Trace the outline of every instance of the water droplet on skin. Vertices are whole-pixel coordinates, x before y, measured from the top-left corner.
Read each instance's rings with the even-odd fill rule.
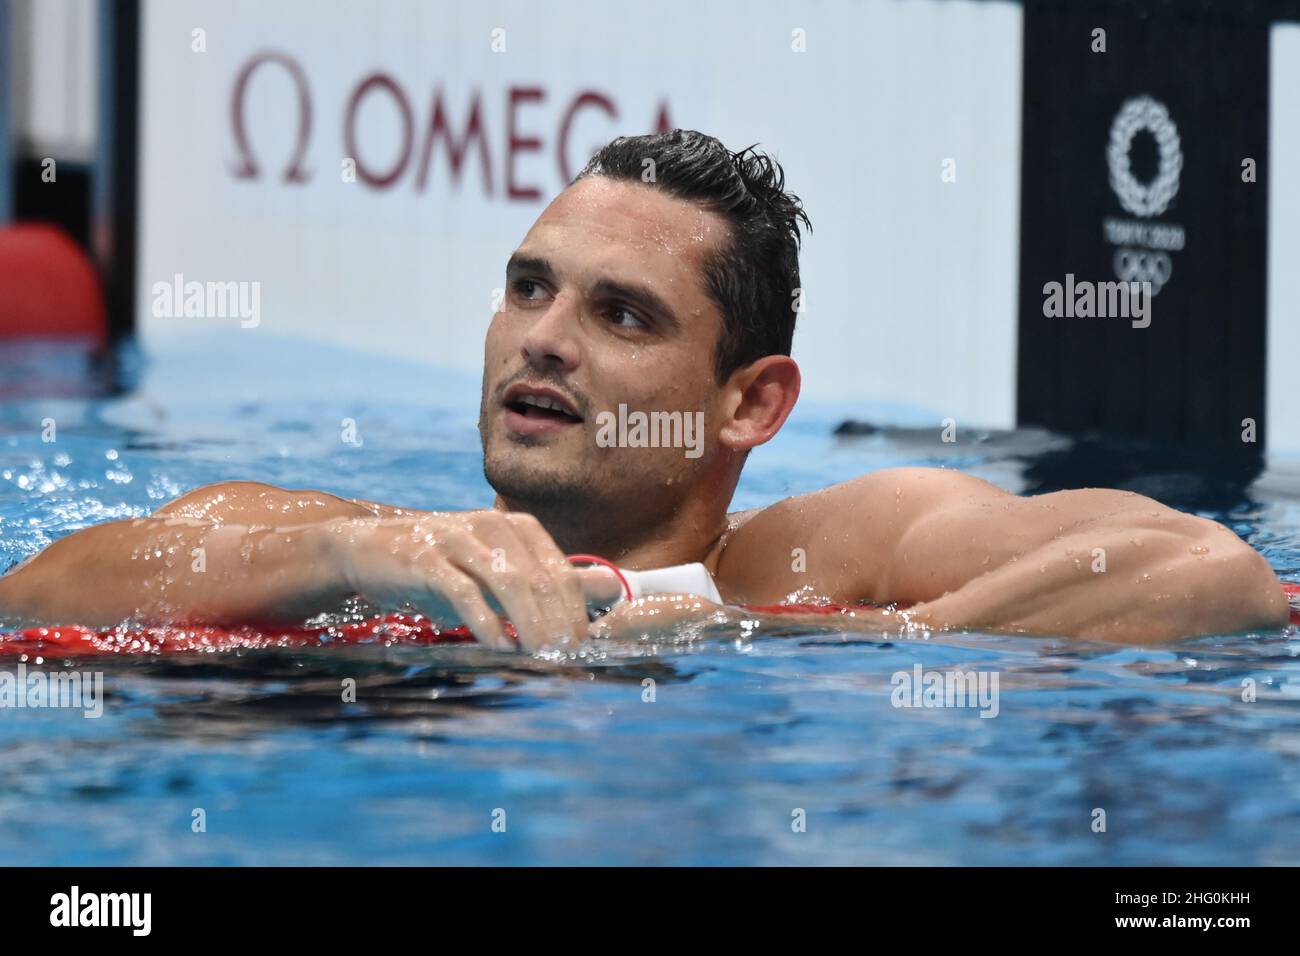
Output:
[[[1143,546],[1143,544],[1141,540],[1137,538],[1130,538],[1131,542],[1134,546],[1139,548]]]
[[[1202,546],[1193,546],[1189,548],[1189,553],[1200,556],[1203,556],[1209,553],[1209,548]]]

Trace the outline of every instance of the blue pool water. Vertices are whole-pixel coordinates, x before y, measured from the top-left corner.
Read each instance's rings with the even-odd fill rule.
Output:
[[[33,864],[752,864],[1297,864],[1300,856],[1300,643],[1294,631],[1196,640],[1153,650],[971,633],[916,639],[803,633],[760,635],[720,627],[682,640],[608,647],[567,664],[494,654],[471,647],[360,647],[66,664],[103,671],[108,698],[102,719],[83,719],[79,710],[0,710],[0,861]],[[0,360],[0,569],[64,534],[100,520],[142,515],[197,484],[242,477],[427,508],[484,507],[492,500],[477,457],[477,379],[272,342],[249,330],[143,358],[133,350],[91,366],[69,351],[9,352]],[[753,454],[735,505],[748,508],[885,466],[923,464],[962,468],[1019,492],[1082,484],[1116,483],[1224,521],[1264,551],[1286,581],[1300,578],[1300,472],[1278,461],[1248,487],[1187,472],[1188,463],[1132,446],[1088,445],[1041,433],[960,434],[957,445],[940,444],[936,425],[845,439],[830,434],[842,417],[906,416],[907,410],[803,406],[777,441]],[[923,670],[978,670],[1000,675],[999,715],[987,720],[973,709],[892,707],[892,674]],[[342,419],[356,421],[361,446],[339,442]],[[340,681],[356,678],[358,703],[340,702]],[[192,832],[195,809],[205,812],[206,832]],[[1245,680],[1256,682],[1257,700],[1241,700]],[[41,441],[47,418],[55,422],[56,441]],[[1092,830],[1097,808],[1105,810],[1106,832]]]

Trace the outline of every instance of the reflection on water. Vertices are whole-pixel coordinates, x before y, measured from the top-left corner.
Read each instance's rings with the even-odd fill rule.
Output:
[[[917,637],[714,626],[687,635],[594,644],[566,661],[504,656],[470,646],[357,646],[41,663],[46,670],[93,669],[104,672],[105,714],[96,721],[66,710],[0,710],[0,851],[8,861],[73,864],[395,863],[1292,864],[1300,860],[1300,641],[1294,631],[1201,639],[1152,649],[970,633]],[[216,344],[150,367],[140,383],[125,375],[114,398],[85,399],[68,390],[51,400],[13,380],[0,404],[0,565],[7,566],[61,535],[96,521],[144,514],[195,485],[239,476],[425,507],[481,507],[490,500],[475,446],[476,385],[390,365],[366,370],[355,357],[291,352],[277,359],[264,343],[255,357]],[[985,433],[945,446],[931,429],[878,429],[856,436],[831,434],[845,413],[806,409],[776,443],[755,453],[735,504],[747,508],[891,464],[958,466],[1021,493],[1101,483],[1144,492],[1230,523],[1292,578],[1300,567],[1300,520],[1294,479],[1270,464],[1261,476],[1210,474],[1180,456],[1033,432]],[[986,720],[975,707],[895,707],[897,683],[919,668],[925,674],[997,674],[998,716]],[[332,388],[293,395],[277,369],[306,363]],[[340,446],[338,421],[357,420],[365,447]],[[41,442],[41,421],[57,420],[58,441]],[[206,831],[194,833],[195,809],[205,812]],[[504,833],[491,827],[497,810],[509,821]]]
[[[394,724],[454,718],[481,709],[536,706],[543,700],[563,699],[567,682],[593,679],[640,686],[645,679],[661,684],[681,680],[668,661],[653,659],[613,661],[597,666],[577,662],[555,663],[463,646],[455,647],[349,647],[194,656],[187,655],[107,665],[120,681],[150,698],[156,720],[146,732],[185,736],[254,734],[279,727],[292,728],[323,724]],[[106,668],[98,663],[81,663],[82,667]]]

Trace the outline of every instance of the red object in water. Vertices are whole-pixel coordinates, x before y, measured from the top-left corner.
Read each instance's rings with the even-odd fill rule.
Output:
[[[392,613],[336,627],[295,625],[227,627],[177,624],[123,627],[101,630],[74,625],[29,628],[0,634],[0,657],[30,656],[59,658],[122,654],[159,654],[185,652],[208,652],[369,644],[407,644],[421,646],[451,643],[475,643],[471,630],[463,626],[443,627],[421,618]],[[844,613],[865,608],[836,605],[780,605],[752,610],[764,613]],[[506,623],[508,635],[515,637],[514,627]]]
[[[290,626],[224,628],[207,625],[162,625],[98,631],[78,626],[41,627],[0,634],[0,657],[28,656],[61,658],[118,654],[154,654],[184,652],[207,652],[368,644],[407,644],[419,646],[448,643],[474,643],[472,633],[464,626],[442,627],[426,620],[393,613],[333,628],[326,627]],[[845,614],[867,610],[872,606],[818,605],[751,606],[747,610],[768,614]],[[1300,583],[1282,584],[1291,606],[1291,622],[1300,626]],[[513,639],[515,629],[507,624],[507,631]]]
[[[19,224],[0,228],[0,339],[11,337],[83,337],[102,341],[107,336],[107,315],[102,286],[94,267],[82,249],[62,230],[49,224]]]
[[[210,625],[163,625],[122,627],[101,631],[76,625],[32,628],[0,635],[0,656],[31,655],[61,657],[121,654],[153,654],[183,652],[206,652],[376,643],[421,645],[474,642],[473,634],[464,626],[440,627],[428,621],[394,613],[336,627],[309,627],[304,625],[219,627]],[[513,628],[506,626],[513,638]]]

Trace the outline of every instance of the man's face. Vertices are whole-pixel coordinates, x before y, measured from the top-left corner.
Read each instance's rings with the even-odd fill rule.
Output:
[[[488,481],[515,506],[560,507],[613,503],[636,512],[662,510],[683,497],[714,459],[722,393],[713,372],[722,319],[702,283],[704,258],[727,240],[727,225],[718,215],[639,183],[616,181],[596,174],[566,189],[542,213],[509,261],[503,307],[494,316],[487,334],[480,426]],[[647,447],[637,440],[634,413],[677,413],[679,447]],[[643,436],[661,435],[673,418],[660,416]],[[538,407],[558,402],[562,409]]]

